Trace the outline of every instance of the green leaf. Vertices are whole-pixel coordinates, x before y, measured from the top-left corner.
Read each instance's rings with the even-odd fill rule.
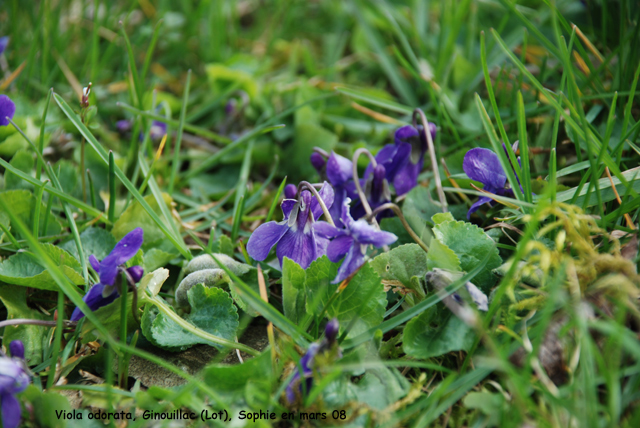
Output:
[[[236,337],[236,331],[239,324],[237,311],[230,296],[224,291],[218,288],[208,288],[199,283],[190,289],[187,293],[192,312],[183,318],[200,329],[213,335],[233,341]],[[219,345],[207,341],[185,330],[163,314],[158,312],[155,306],[147,305],[143,319],[143,332],[147,338],[156,345],[173,351],[186,349],[193,345],[202,343],[219,348]]]
[[[390,232],[399,237],[397,241],[390,245],[390,248],[395,248],[401,245],[414,242],[413,240],[402,224],[402,223],[398,217],[392,217],[390,218],[383,218],[380,222],[380,226],[381,230]]]
[[[230,257],[234,257],[234,247],[233,243],[230,238],[226,235],[220,235],[215,241],[212,245],[211,252],[224,254]]]
[[[289,162],[288,164],[293,171],[289,176],[293,176],[294,170],[297,174],[295,178],[299,178],[313,176],[317,173],[309,161],[309,159],[314,147],[319,147],[328,152],[334,149],[338,141],[338,137],[332,132],[321,126],[314,123],[302,123],[296,125],[294,138],[295,144],[290,147],[287,158]]]
[[[428,243],[433,235],[426,223],[435,215],[441,212],[441,206],[434,204],[428,189],[426,187],[416,186],[406,196],[402,210],[405,217],[412,228],[424,241]]]
[[[387,253],[383,253],[376,257],[370,262],[371,266],[381,278],[389,280],[396,280],[402,282],[405,286],[410,287],[415,277],[424,278],[427,272],[427,254],[416,244],[406,244],[393,249]]]
[[[447,212],[448,213],[441,213],[435,214],[432,218],[434,225],[438,225],[448,221],[455,221],[451,213]]]
[[[11,158],[10,164],[17,169],[26,173],[27,174],[31,174],[34,168],[35,161],[31,153],[26,150],[20,150]],[[21,189],[32,190],[34,186],[21,179],[20,177],[8,171],[4,175],[5,181],[5,190]]]
[[[367,370],[357,384],[349,382],[349,390],[355,397],[355,401],[363,403],[372,408],[379,410],[383,410],[406,395],[410,385],[406,378],[395,368],[388,368],[382,367],[378,369]]]
[[[91,227],[86,229],[80,234],[80,238],[84,252],[88,256],[93,255],[99,260],[103,260],[113,249],[117,242],[113,235],[104,229],[95,227]],[[79,257],[77,247],[73,239],[71,239],[60,245],[60,247],[71,254],[79,261]]]
[[[148,289],[152,297],[157,295],[163,284],[169,276],[169,270],[161,268],[143,276],[137,287],[138,298],[137,301],[137,310],[145,305],[144,297],[146,297],[145,290]],[[118,296],[113,302],[94,311],[95,315],[104,327],[113,335],[118,335],[120,331],[121,319],[121,300]],[[95,326],[88,318],[84,323],[81,336],[83,343],[98,339],[98,335]],[[131,311],[127,311],[127,325],[130,331],[137,328],[137,321],[134,319]],[[133,292],[129,292],[127,298],[128,303],[133,301]]]
[[[157,248],[152,248],[143,254],[143,267],[145,272],[150,272],[164,266],[172,260],[178,256],[178,254],[172,253],[167,252]]]
[[[306,315],[305,283],[306,277],[305,270],[298,264],[286,256],[283,261],[282,272],[282,283],[283,303],[284,313],[286,317],[294,323],[300,324]]]
[[[117,297],[114,301],[92,312],[111,336],[118,336],[120,333],[121,319],[121,297]],[[82,343],[87,343],[91,341],[96,340],[101,337],[101,335],[93,322],[88,319],[83,324],[81,336],[82,338]],[[127,326],[129,332],[136,328],[138,322],[134,319],[132,311],[127,310]],[[127,300],[130,304],[133,299],[133,293],[129,292],[127,296]],[[144,303],[142,299],[138,298],[138,308],[142,307]]]
[[[325,315],[328,319],[337,318],[342,330],[351,327],[348,337],[353,337],[381,323],[383,319],[387,303],[386,294],[380,277],[369,264],[365,263],[352,279],[344,290],[340,292],[330,305],[326,309]],[[324,267],[314,272],[310,271],[311,265],[307,271],[307,288],[313,302],[318,298],[321,303],[320,308],[324,307],[328,302],[330,298],[336,291],[339,284],[328,284],[336,276],[332,271],[336,268],[336,264],[330,262],[324,255],[317,267]],[[324,284],[326,279],[327,285],[322,285],[322,288],[314,288],[315,292],[311,293],[312,287],[316,287],[320,284]],[[326,262],[333,265],[326,270]],[[331,274],[325,277],[326,272]]]
[[[12,213],[26,224],[32,224],[32,215],[35,210],[36,200],[32,193],[26,190],[9,190],[0,193],[0,195],[7,207],[11,207]],[[57,217],[50,213],[47,225],[46,235],[56,235],[60,233],[62,229],[61,223]],[[42,202],[40,211],[41,215],[40,219],[39,230],[43,233],[46,209],[46,204]],[[16,231],[15,236],[20,238],[20,234]],[[12,229],[16,229],[12,221]],[[0,213],[4,211],[0,207]]]
[[[438,304],[409,321],[404,329],[403,348],[407,355],[417,358],[425,359],[445,354],[452,351],[469,350],[474,343],[475,337],[474,331],[441,304]]]
[[[140,226],[144,231],[144,240],[143,249],[152,248],[160,241],[166,239],[166,235],[151,217],[143,206],[138,202],[133,202],[120,216],[114,225],[112,232],[113,236],[119,241],[128,233]],[[162,221],[167,229],[173,227],[165,222],[161,211],[156,199],[153,195],[147,195],[144,199],[147,204],[151,207],[153,211]],[[167,194],[163,192],[164,201],[168,209],[171,209],[172,198]]]
[[[162,268],[160,268],[145,275],[141,280],[138,286],[139,293],[141,293],[145,290],[148,289],[152,297],[156,296],[159,292],[163,284],[169,276],[169,270]]]
[[[236,261],[230,256],[220,253],[213,254],[222,264],[229,269],[254,291],[259,294],[259,285],[257,275],[257,269],[247,264]],[[203,254],[191,260],[185,268],[183,273],[190,275],[196,272],[204,270],[221,269],[221,266],[208,254]],[[238,307],[252,316],[257,316],[258,314],[248,303],[239,291],[235,283],[227,277],[226,279],[228,283],[230,293]],[[266,275],[268,270],[262,272]]]
[[[57,291],[59,290],[57,284],[46,269],[38,261],[31,253],[24,252],[20,252],[6,259],[0,263],[0,280],[10,284],[20,285],[42,289]],[[62,270],[72,283],[76,285],[84,284],[84,280],[81,274],[81,267],[78,261],[66,251],[51,244],[46,243],[41,245],[47,254]]]
[[[395,248],[374,258],[370,263],[371,266],[382,279],[390,281],[400,281],[404,287],[413,290],[418,294],[407,294],[406,300],[408,304],[413,305],[423,299],[426,295],[424,283],[424,279],[427,272],[427,254],[418,244],[406,244]]]
[[[72,409],[66,397],[54,392],[43,392],[34,385],[29,385],[25,391],[21,395],[21,399],[31,403],[31,408],[38,410],[31,412],[35,420],[35,425],[44,428],[63,428],[68,426],[67,420],[56,416],[56,412],[71,412]],[[93,427],[91,423],[82,426]]]
[[[312,262],[306,270],[306,281],[305,285],[307,292],[306,310],[308,314],[316,314],[318,315],[328,300],[332,292],[336,290],[337,286],[330,283],[337,275],[338,264],[331,262],[326,255]]]
[[[4,328],[3,337],[3,344],[7,349],[10,342],[14,340],[21,340],[25,347],[25,358],[29,366],[37,365],[42,362],[43,346],[44,340],[49,330],[41,326],[29,325],[20,325],[18,326],[8,326]],[[29,308],[26,301],[26,288],[18,286],[4,284],[0,286],[0,299],[4,305],[7,311],[7,319],[25,318],[29,319],[42,320],[46,318],[40,311]]]
[[[67,160],[61,160],[54,165],[54,170],[60,182],[63,191],[67,194],[82,198],[81,180],[82,180],[77,167]]]
[[[445,221],[435,226],[433,230],[436,238],[442,243],[452,250],[459,258],[462,271],[469,272],[481,262],[482,258],[488,253],[490,254],[489,260],[475,278],[473,283],[487,294],[495,283],[495,279],[491,271],[499,266],[502,262],[494,241],[481,229],[477,226],[470,223],[459,221]]]
[[[234,365],[218,364],[212,364],[203,369],[204,382],[222,394],[226,394],[243,393],[249,381],[262,378],[270,379],[272,375],[271,352],[267,350],[258,356],[250,359],[241,364]]]
[[[431,241],[429,253],[427,255],[427,265],[429,270],[436,268],[444,269],[452,271],[461,271],[461,265],[460,260],[453,250],[448,247],[437,239]]]

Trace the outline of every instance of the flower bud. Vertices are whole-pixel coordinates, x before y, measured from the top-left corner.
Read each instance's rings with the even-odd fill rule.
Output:
[[[326,164],[326,159],[321,154],[317,152],[313,152],[310,157],[310,161],[313,166],[318,172],[318,173],[322,173],[322,171]]]
[[[325,327],[325,336],[329,343],[333,343],[336,339],[339,332],[339,323],[337,319],[338,318],[334,318],[328,322]]]
[[[285,199],[295,199],[297,192],[297,187],[293,184],[287,184],[284,189],[284,193]]]
[[[231,116],[234,112],[235,113],[237,105],[237,100],[235,99],[231,99],[226,103],[225,108],[225,112],[227,116]]]
[[[17,358],[24,359],[25,351],[24,344],[19,340],[13,340],[9,345],[9,350],[11,354],[11,356]]]
[[[127,272],[133,280],[135,284],[136,283],[139,282],[142,277],[144,273],[144,269],[140,266],[133,266],[129,268],[128,267]]]

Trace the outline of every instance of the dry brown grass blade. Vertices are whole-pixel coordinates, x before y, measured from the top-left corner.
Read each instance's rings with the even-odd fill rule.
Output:
[[[361,112],[362,113],[367,115],[378,121],[385,123],[397,125],[402,125],[403,123],[391,117],[381,113],[375,111],[359,104],[355,102],[351,102],[351,107]]]
[[[4,91],[20,74],[22,72],[26,65],[26,60],[19,65],[17,69],[12,72],[8,77],[1,82],[0,83],[0,91]]]

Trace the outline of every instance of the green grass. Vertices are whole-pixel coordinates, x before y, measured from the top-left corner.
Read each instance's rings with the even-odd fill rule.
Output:
[[[200,253],[226,253],[245,263],[247,239],[259,223],[283,219],[278,206],[286,184],[320,179],[307,160],[313,145],[349,157],[362,146],[374,153],[391,141],[394,127],[410,123],[413,110],[420,107],[439,128],[434,146],[452,175],[442,181],[454,218],[461,221],[478,195],[461,168],[465,152],[474,147],[490,148],[497,154],[515,195],[493,209],[485,205],[471,221],[492,235],[503,261],[523,261],[506,266],[491,288],[489,312],[481,313],[473,341],[465,349],[423,359],[406,354],[407,326],[430,311],[448,310],[432,290],[416,305],[390,291],[382,320],[341,341],[343,360],[320,363],[311,395],[295,410],[329,412],[346,408],[351,426],[521,427],[526,426],[640,426],[640,361],[637,244],[623,233],[634,232],[625,216],[637,222],[640,206],[638,179],[640,105],[636,90],[640,76],[640,8],[631,0],[494,1],[267,1],[43,1],[26,8],[20,0],[8,0],[0,10],[0,32],[12,38],[1,62],[0,84],[24,63],[24,67],[2,91],[17,103],[14,125],[0,129],[0,162],[4,175],[4,191],[26,189],[36,202],[32,211],[22,216],[0,196],[1,256],[5,259],[20,251],[30,253],[50,275],[57,291],[29,289],[26,300],[17,303],[0,290],[0,320],[29,317],[52,320],[54,311],[70,313],[74,306],[85,307],[80,294],[92,282],[81,234],[92,226],[114,231],[127,209],[139,209],[141,225],[156,233],[144,251],[169,254],[161,263],[171,273],[160,294],[169,297],[185,275],[184,266]],[[308,307],[299,323],[285,316],[282,272],[262,262],[270,301],[262,300],[258,285],[226,268],[244,301],[262,316],[239,320],[251,332],[275,328],[275,343],[239,372],[216,364],[234,350],[224,349],[197,374],[189,373],[144,339],[131,342],[137,325],[85,310],[101,349],[63,372],[68,384],[54,386],[56,361],[66,368],[86,339],[57,327],[5,328],[0,334],[34,343],[40,353],[33,386],[20,397],[23,402],[56,407],[67,400],[52,393],[73,389],[87,393],[86,404],[111,409],[169,411],[169,401],[193,411],[293,411],[282,395],[302,352],[321,335],[322,311]],[[114,380],[125,374],[131,354],[186,379],[186,385],[171,388],[140,383],[119,390]],[[72,285],[59,260],[53,260],[43,244],[72,241],[77,252],[84,285]],[[438,206],[409,194],[402,205],[411,224],[430,224]],[[151,138],[150,129],[155,120],[166,122],[169,133],[163,153],[155,160],[159,141]],[[481,254],[477,266],[448,288],[450,293],[481,273],[491,254]],[[92,81],[91,112],[80,107],[76,82],[82,87]],[[78,368],[108,380],[105,386],[82,386]],[[437,199],[428,155],[420,184]],[[59,234],[47,234],[50,212],[62,225]],[[19,163],[21,149],[34,157],[31,167]],[[118,133],[116,121],[130,120],[131,131]],[[86,193],[81,191],[82,165],[89,170]],[[25,426],[54,426],[35,417]],[[526,279],[529,268],[539,275],[536,285]],[[393,402],[374,406],[380,396],[394,397]],[[353,302],[357,315],[369,303]],[[614,193],[605,168],[610,171],[620,202]],[[316,426],[334,426],[331,417]],[[128,426],[148,426],[141,418]],[[232,114],[225,112],[229,102],[236,104]],[[510,147],[518,139],[519,153]],[[249,354],[260,352],[245,344]]]

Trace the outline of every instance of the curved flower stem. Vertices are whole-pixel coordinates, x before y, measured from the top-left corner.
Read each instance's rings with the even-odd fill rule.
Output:
[[[429,130],[428,123],[425,113],[420,108],[416,108],[413,113],[413,125],[417,130],[417,116],[419,116],[423,127],[423,132],[428,143],[428,147],[431,159],[432,168],[437,191],[443,213],[448,211],[446,199],[443,189],[439,173],[437,158],[431,134]]]
[[[318,153],[324,157],[327,158],[331,155],[328,152],[321,148],[316,146],[314,146],[313,149],[313,151]]]
[[[390,208],[398,217],[407,231],[417,244],[426,252],[430,251],[427,246],[413,230],[408,223],[405,218],[400,208],[396,204],[392,203],[386,203],[376,208],[368,217],[373,217],[374,219],[376,214]]]
[[[50,321],[30,319],[8,319],[10,320],[0,321],[0,329],[7,326],[24,325],[35,325],[51,327],[57,327],[57,321]],[[78,323],[75,321],[62,320],[62,322],[64,327],[73,327]]]
[[[361,202],[365,210],[366,214],[366,218],[376,227],[380,230],[380,227],[375,217],[376,216],[371,216],[372,211],[370,206],[360,184],[359,178],[357,170],[357,162],[360,155],[364,153],[368,156],[371,162],[373,168],[377,168],[377,162],[375,158],[367,149],[363,148],[358,148],[354,153],[352,160],[352,173],[355,186]],[[386,252],[387,250],[387,246],[384,246]]]
[[[357,162],[360,155],[364,153],[368,155],[374,168],[377,166],[377,163],[374,156],[365,148],[358,148],[354,153],[352,160],[352,173],[355,186],[360,199],[363,206],[367,215],[370,215],[372,211],[360,184],[357,169]]]
[[[181,327],[193,334],[208,341],[213,342],[226,347],[234,349],[238,349],[253,356],[258,356],[260,352],[246,345],[216,336],[198,328],[181,317],[170,308],[162,301],[156,297],[151,297],[147,294],[146,300],[154,305],[165,315],[174,321]]]
[[[329,212],[327,207],[318,192],[312,184],[306,181],[301,181],[298,186],[298,190],[297,199],[299,199],[302,190],[305,188],[310,191],[316,198],[322,209],[325,216],[325,220],[333,226],[335,227],[335,224]]]

